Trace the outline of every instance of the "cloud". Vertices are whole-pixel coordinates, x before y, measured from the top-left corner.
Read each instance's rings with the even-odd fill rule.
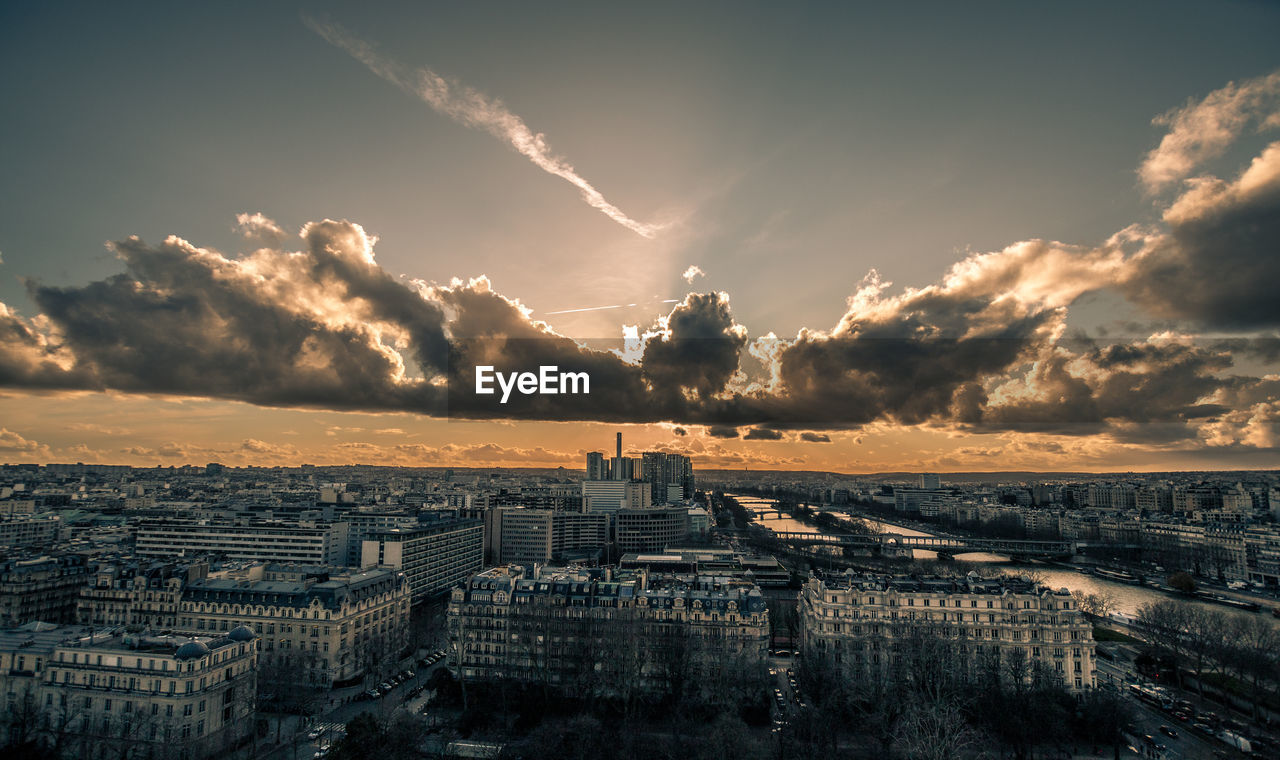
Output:
[[[949,414],[955,395],[967,385],[1010,371],[1063,333],[1067,306],[1084,293],[1106,284],[1122,266],[1127,238],[1118,237],[1095,249],[1036,240],[1019,243],[997,252],[972,255],[953,266],[939,284],[887,296],[889,286],[873,270],[850,299],[848,310],[831,331],[802,330],[795,340],[772,347],[756,347],[755,353],[774,363],[776,377],[769,387],[769,421],[793,425],[854,426],[887,417],[911,425]]]
[[[245,239],[260,242],[265,245],[275,247],[283,245],[289,236],[276,222],[262,214],[258,212],[253,214],[241,213],[236,216],[236,228]]]
[[[17,456],[49,462],[51,453],[49,447],[36,441],[28,439],[16,432],[0,427],[0,456]]]
[[[308,27],[332,45],[346,52],[379,76],[422,100],[438,112],[465,126],[485,131],[507,144],[547,173],[561,178],[578,188],[584,201],[619,224],[646,238],[651,238],[664,228],[660,225],[643,223],[631,218],[610,202],[564,159],[552,153],[543,133],[535,133],[500,101],[425,68],[410,72],[378,54],[373,45],[352,35],[340,25],[322,22],[306,17],[305,21]]]
[[[1202,326],[1233,329],[1280,328],[1280,301],[1275,294],[1275,284],[1280,277],[1280,183],[1280,141],[1269,145],[1235,180],[1225,181],[1211,176],[1194,179],[1163,215],[1169,231],[1152,238],[1126,267],[1120,286],[1127,296],[1160,318],[1189,320]]]
[[[693,280],[698,277],[705,277],[705,273],[698,265],[691,265],[683,272],[682,277],[687,283],[692,284]]]
[[[956,433],[1094,435],[1139,446],[1267,446],[1280,390],[1262,378],[1234,374],[1236,357],[1253,371],[1279,358],[1280,300],[1273,296],[1280,260],[1280,143],[1271,144],[1234,178],[1194,177],[1169,201],[1158,224],[1128,226],[1095,246],[1034,239],[963,257],[933,284],[896,290],[873,270],[854,288],[841,317],[827,329],[803,328],[789,339],[767,334],[753,341],[735,318],[727,292],[689,293],[653,324],[626,326],[616,346],[598,350],[556,332],[517,299],[497,292],[486,276],[437,284],[394,279],[375,261],[376,238],[353,222],[327,219],[303,225],[293,251],[282,241],[283,227],[260,213],[240,215],[237,223],[262,246],[236,258],[172,237],[153,247],[134,237],[111,245],[126,271],[76,288],[27,284],[40,313],[29,319],[0,304],[0,386],[40,391],[99,390],[235,399],[262,405],[411,413],[462,418],[657,423],[704,427],[707,438],[762,440],[830,441],[821,431],[880,425],[917,425]],[[1068,315],[1081,296],[1110,288],[1165,323],[1146,339],[1106,341],[1068,337]],[[507,403],[474,394],[474,366],[490,364],[503,373],[547,366],[591,375],[591,394],[574,396],[519,395]],[[1274,116],[1265,97],[1234,98],[1215,124],[1270,123]],[[1170,117],[1171,131],[1214,133],[1202,116]],[[1216,145],[1207,138],[1173,140],[1169,145]],[[1193,168],[1209,148],[1185,149]],[[1230,335],[1196,339],[1205,328],[1230,330]]]
[[[172,236],[156,247],[133,237],[112,245],[126,272],[78,287],[28,286],[42,312],[30,321],[4,308],[0,324],[0,369],[6,386],[38,390],[87,389],[232,399],[268,406],[403,412],[474,419],[582,420],[706,425],[711,437],[737,437],[745,425],[747,440],[781,439],[783,430],[853,429],[876,421],[955,426],[982,432],[1013,428],[1151,436],[1154,423],[1172,423],[1164,435],[1194,435],[1196,426],[1226,409],[1206,398],[1222,387],[1230,362],[1224,347],[1189,348],[1171,336],[1124,346],[1075,348],[1062,338],[1069,303],[1133,265],[1127,249],[1149,245],[1149,236],[1129,230],[1094,248],[1031,240],[995,252],[971,255],[954,266],[939,283],[894,294],[874,272],[856,290],[839,322],[828,331],[802,330],[792,341],[768,337],[749,345],[768,377],[749,378],[739,362],[750,337],[733,316],[727,293],[691,293],[635,338],[636,351],[627,355],[590,348],[556,332],[518,301],[496,292],[486,277],[437,285],[396,281],[376,263],[373,237],[352,222],[326,220],[302,226],[298,251],[266,246],[234,258]],[[485,363],[510,372],[555,364],[561,371],[590,373],[593,385],[589,396],[514,396],[508,404],[474,394],[474,367]],[[331,428],[326,434],[368,431]]]
[[[652,392],[656,394],[691,394],[702,399],[707,399],[724,390],[739,365],[739,356],[747,341],[747,330],[733,320],[727,293],[688,294],[689,295],[659,322],[657,334],[651,337],[645,345],[641,361],[642,373]]]
[[[1280,127],[1280,71],[1238,83],[1231,83],[1211,93],[1198,103],[1193,103],[1160,116],[1153,123],[1169,127],[1158,146],[1147,155],[1139,170],[1139,177],[1149,189],[1160,190],[1189,175],[1200,165],[1222,154],[1250,125],[1255,124],[1262,128]]]
[[[230,398],[268,405],[352,409],[409,408],[428,413],[440,409],[444,394],[407,372],[402,356],[387,344],[400,340],[410,342],[421,372],[437,373],[447,364],[448,348],[441,310],[373,264],[371,242],[358,225],[327,220],[303,228],[304,251],[290,252],[264,248],[245,258],[231,259],[173,236],[154,247],[133,236],[110,246],[125,265],[126,272],[82,287],[57,288],[29,281],[28,290],[50,328],[43,334],[12,315],[0,340],[0,379],[8,385],[43,388],[86,388]]]

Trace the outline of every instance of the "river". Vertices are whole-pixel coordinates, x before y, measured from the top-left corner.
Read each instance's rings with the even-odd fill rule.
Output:
[[[1025,564],[1009,562],[1008,557],[984,552],[955,555],[955,561],[979,564],[1005,563],[1001,568],[1011,573],[1025,572],[1036,573],[1049,588],[1061,588],[1095,594],[1109,594],[1114,600],[1113,611],[1135,616],[1140,607],[1151,602],[1168,600],[1174,597],[1148,588],[1121,583],[1063,568],[1039,563]],[[756,513],[756,523],[777,532],[822,533],[820,529],[782,514],[775,509],[776,500],[730,494],[743,508]],[[910,536],[929,536],[933,534],[868,518],[856,513],[845,513],[849,516],[862,520],[876,530]],[[1191,602],[1205,608],[1236,615],[1266,615],[1265,609],[1260,613],[1250,613],[1211,603]],[[927,550],[912,550],[916,559],[935,559],[937,553]]]

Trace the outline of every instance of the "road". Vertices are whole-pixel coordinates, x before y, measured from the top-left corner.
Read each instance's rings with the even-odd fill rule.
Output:
[[[347,723],[361,713],[370,712],[380,719],[388,717],[402,707],[412,712],[420,711],[428,698],[426,692],[412,699],[407,696],[415,687],[425,684],[435,670],[446,666],[447,658],[443,658],[433,665],[424,667],[415,667],[414,677],[397,686],[388,694],[376,699],[354,700],[338,704],[326,713],[315,717],[308,723],[295,719],[282,733],[287,736],[292,734],[292,739],[262,755],[267,760],[312,760],[322,745],[330,744],[343,734]],[[337,693],[339,699],[345,699],[359,693],[359,689],[347,689]],[[321,732],[314,740],[309,735],[317,727]]]
[[[1220,740],[1192,728],[1193,719],[1184,723],[1150,703],[1138,699],[1129,694],[1127,684],[1143,680],[1125,659],[1109,660],[1098,658],[1098,680],[1100,686],[1112,684],[1120,688],[1135,712],[1136,746],[1141,749],[1145,744],[1142,740],[1144,735],[1151,735],[1158,744],[1166,745],[1164,754],[1148,755],[1168,760],[1192,760],[1224,758],[1243,758],[1248,756],[1234,750]],[[1195,694],[1183,691],[1180,695],[1195,706],[1194,710],[1224,714],[1223,707],[1198,699]],[[1163,725],[1177,732],[1177,738],[1166,736],[1158,729]]]

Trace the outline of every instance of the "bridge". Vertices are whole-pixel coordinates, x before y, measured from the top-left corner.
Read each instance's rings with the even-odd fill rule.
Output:
[[[912,536],[892,533],[868,534],[849,534],[773,531],[772,536],[778,540],[792,545],[845,547],[869,549],[877,552],[920,549],[934,551],[941,555],[953,555],[974,552],[987,552],[1022,557],[1066,557],[1076,554],[1076,542],[1064,540],[1033,540],[967,537]]]

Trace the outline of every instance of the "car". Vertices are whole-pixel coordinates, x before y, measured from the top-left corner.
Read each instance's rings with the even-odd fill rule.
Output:
[[[1171,738],[1177,738],[1178,734],[1175,730],[1166,725],[1159,725],[1159,731],[1167,736]]]
[[[384,692],[388,692],[393,689],[393,685],[389,682],[383,681],[378,687]]]
[[[411,679],[415,677],[416,673],[412,670],[407,670],[405,671],[406,677]]]
[[[318,727],[311,730],[307,735],[309,740],[314,741],[318,739],[323,733],[323,729]]]

